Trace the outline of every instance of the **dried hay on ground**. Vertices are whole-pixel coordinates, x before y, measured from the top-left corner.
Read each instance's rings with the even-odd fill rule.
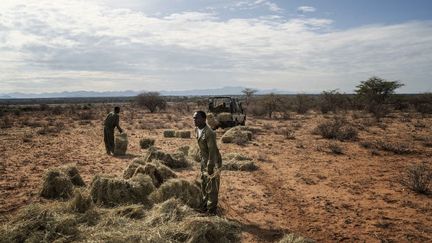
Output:
[[[196,162],[200,162],[201,161],[201,157],[199,148],[197,144],[193,144],[195,145],[190,146],[189,151],[188,153],[190,158],[194,161]]]
[[[163,184],[155,191],[150,195],[150,199],[155,203],[159,203],[167,200],[171,198],[178,198],[184,203],[193,208],[198,208],[201,203],[201,191],[199,187],[193,182],[181,179],[172,179],[167,181]]]
[[[145,220],[147,225],[151,226],[155,226],[174,222],[178,222],[183,220],[187,217],[197,215],[195,211],[185,204],[180,200],[176,198],[171,198],[159,204],[156,204],[152,209],[147,215]]]
[[[59,168],[67,175],[68,175],[73,185],[81,187],[87,186],[80,175],[78,170],[74,164],[69,164]]]
[[[127,150],[128,142],[128,138],[126,133],[121,133],[115,137],[115,142],[114,155],[125,155]]]
[[[150,204],[147,196],[155,190],[152,180],[148,175],[139,174],[134,177],[128,180],[116,178],[100,176],[95,176],[91,184],[91,196],[94,202],[99,205],[110,206],[115,206],[123,204],[132,204],[141,203],[145,205],[149,205]]]
[[[233,121],[233,118],[231,113],[226,112],[222,112],[222,113],[217,114],[217,117],[218,121],[222,122],[226,122]]]
[[[210,113],[208,114],[207,115],[207,123],[211,128],[215,128],[219,126],[220,124],[213,114],[214,113]]]
[[[149,138],[143,138],[141,139],[140,140],[140,146],[142,149],[146,149],[152,147],[150,146],[154,146],[155,142],[155,139]]]
[[[146,163],[146,158],[144,157],[138,157],[140,158],[136,158],[131,161],[128,166],[124,171],[123,173],[123,177],[124,179],[128,179],[132,177],[135,172],[135,171],[139,166],[147,164]]]
[[[224,156],[223,164],[222,165],[222,169],[226,170],[237,171],[254,171],[258,169],[258,166],[248,157],[244,155],[237,153],[229,153]]]
[[[247,127],[242,126],[239,126],[232,128],[225,132],[221,139],[222,143],[230,143],[243,144],[247,142],[252,140],[252,131]]]
[[[59,242],[72,241],[76,238],[78,233],[77,222],[74,218],[67,215],[62,215],[55,212],[54,208],[50,207],[50,208],[37,204],[33,204],[19,211],[18,215],[7,224],[3,225],[0,231],[0,242],[52,242],[56,240]]]
[[[71,201],[69,202],[69,206],[72,211],[80,213],[84,213],[91,208],[92,208],[93,204],[90,195],[79,190],[75,190],[74,193],[74,195]]]
[[[51,169],[46,172],[44,176],[44,180],[42,188],[40,192],[40,196],[49,199],[60,199],[58,198],[66,199],[71,197],[73,192],[73,185],[69,177],[59,169]]]
[[[145,215],[145,208],[143,205],[135,204],[134,205],[130,205],[122,206],[115,208],[114,209],[114,214],[116,215],[125,217],[133,219],[142,219]]]
[[[176,137],[181,138],[191,138],[191,131],[176,131],[175,134]]]
[[[295,234],[287,234],[289,235],[285,235],[278,243],[314,243],[315,241],[311,239],[305,238],[301,236],[299,236]]]
[[[177,149],[177,151],[181,152],[186,156],[190,155],[189,154],[190,146],[186,145],[184,146],[182,146]]]
[[[174,169],[179,168],[185,168],[189,167],[189,164],[184,154],[182,153],[177,153],[171,154],[158,150],[150,150],[145,157],[147,158],[147,162],[155,160],[158,160],[165,165],[169,167]]]
[[[149,163],[148,163],[143,166],[139,166],[135,171],[133,177],[139,174],[144,174],[150,176],[155,187],[159,187],[164,181],[164,180],[161,174],[157,168],[156,165]]]

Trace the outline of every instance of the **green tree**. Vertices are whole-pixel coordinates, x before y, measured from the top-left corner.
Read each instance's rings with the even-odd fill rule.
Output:
[[[397,81],[388,81],[379,77],[373,76],[367,80],[360,83],[355,91],[358,97],[365,108],[370,112],[378,119],[384,115],[387,111],[387,106],[390,100],[396,89],[397,89],[405,85]]]
[[[142,93],[137,96],[136,100],[139,106],[141,106],[145,107],[152,113],[154,113],[157,109],[162,110],[166,109],[166,104],[167,104],[164,98],[160,96],[161,95],[157,92],[144,92],[146,93]]]

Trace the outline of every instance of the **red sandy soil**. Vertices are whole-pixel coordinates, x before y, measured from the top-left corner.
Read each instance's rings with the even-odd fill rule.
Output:
[[[247,125],[260,129],[252,141],[243,146],[218,142],[222,154],[236,152],[252,157],[260,169],[252,172],[223,171],[221,181],[220,200],[221,216],[239,222],[244,228],[243,242],[275,242],[286,233],[293,233],[322,242],[344,241],[349,242],[432,242],[432,197],[415,193],[400,184],[408,165],[425,162],[431,167],[432,143],[431,119],[408,113],[396,113],[378,123],[366,115],[352,112],[343,115],[359,129],[359,137],[356,141],[342,142],[324,139],[312,132],[317,125],[333,116],[312,113],[305,115],[293,115],[289,120],[275,120],[248,118]],[[146,150],[140,149],[139,140],[144,137],[156,138],[156,147],[171,153],[181,146],[195,143],[195,139],[163,138],[164,129],[191,130],[193,123],[190,113],[171,112],[150,114],[139,109],[126,106],[121,115],[121,125],[129,137],[128,156],[116,157],[106,155],[102,135],[102,123],[108,107],[93,108],[94,118],[89,121],[82,120],[79,115],[80,111],[58,115],[49,115],[45,112],[26,112],[19,115],[8,115],[13,127],[0,129],[0,221],[4,221],[18,209],[33,202],[44,201],[38,196],[44,170],[69,163],[75,163],[86,183],[90,183],[95,174],[101,173],[121,176],[128,163],[135,157],[142,155]],[[410,154],[398,155],[388,151],[368,149],[360,145],[363,141],[381,140],[395,144],[404,144],[414,151]],[[180,176],[191,179],[198,177],[199,169],[196,165],[191,169],[179,171]],[[41,128],[39,123],[60,127],[60,131],[43,134],[37,133]],[[339,155],[330,152],[329,143],[342,148],[343,154]],[[284,134],[285,128],[294,131],[294,138],[289,139]],[[217,134],[219,139],[224,130],[218,129]]]

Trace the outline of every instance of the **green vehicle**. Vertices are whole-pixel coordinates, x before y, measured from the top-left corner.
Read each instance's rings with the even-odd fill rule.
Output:
[[[236,98],[225,96],[218,96],[209,98],[208,103],[208,112],[207,121],[211,128],[215,130],[215,129],[220,128],[232,127],[240,125],[245,125],[246,120],[246,116],[242,107],[242,103]]]

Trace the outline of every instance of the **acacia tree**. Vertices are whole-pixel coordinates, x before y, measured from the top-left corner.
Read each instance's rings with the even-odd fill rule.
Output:
[[[370,112],[378,119],[384,115],[387,111],[386,106],[394,93],[396,89],[397,89],[405,85],[397,81],[388,81],[379,77],[373,76],[367,80],[360,83],[355,91],[357,95],[364,107]]]
[[[250,100],[250,99],[257,91],[256,89],[246,88],[242,90],[242,92],[246,97],[246,106],[248,107]]]
[[[263,106],[267,112],[269,118],[273,118],[272,117],[273,112],[277,111],[278,107],[279,108],[281,101],[279,97],[273,93],[267,94],[269,95],[264,96],[262,102]]]
[[[145,92],[140,94],[139,94],[136,99],[138,105],[141,106],[145,107],[152,113],[159,109],[160,110],[164,110],[166,107],[166,102],[164,98],[160,96],[159,92]]]

